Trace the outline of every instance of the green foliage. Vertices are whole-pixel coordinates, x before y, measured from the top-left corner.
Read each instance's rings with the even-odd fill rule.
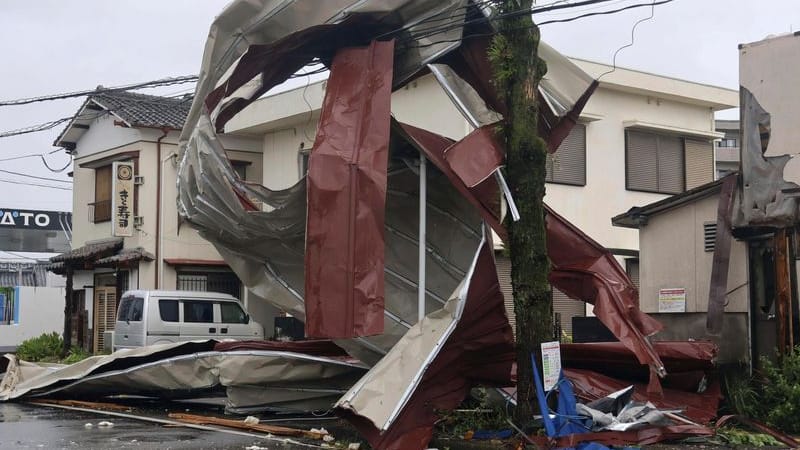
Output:
[[[491,400],[485,388],[474,388],[471,393],[471,398],[467,399],[458,410],[450,411],[440,411],[442,419],[437,422],[437,427],[442,434],[461,437],[470,430],[496,430],[509,428],[507,420],[510,416],[503,406]]]
[[[42,334],[42,335],[23,341],[17,348],[16,354],[19,359],[32,362],[57,362],[59,358],[63,343],[62,337],[56,332]]]
[[[787,433],[800,433],[800,420],[796,419],[800,416],[800,347],[796,347],[794,351],[784,356],[780,362],[774,363],[766,359],[762,359],[762,367],[760,373],[759,394],[754,404],[753,412],[756,418]]]
[[[716,436],[725,444],[732,446],[742,446],[753,447],[774,446],[780,447],[783,445],[771,436],[761,433],[757,433],[730,427],[722,427],[716,430]]]
[[[42,334],[42,335],[23,341],[17,348],[16,354],[19,359],[30,362],[57,362],[65,364],[73,364],[92,355],[79,347],[72,347],[67,357],[62,360],[60,358],[61,352],[63,345],[63,338],[56,332]]]
[[[755,417],[756,413],[754,409],[758,402],[758,393],[753,380],[747,373],[746,367],[738,367],[737,370],[730,370],[723,373],[722,379],[725,407],[726,413],[736,414],[751,417]]]
[[[89,357],[92,355],[81,348],[74,345],[70,350],[69,354],[60,362],[64,364],[73,364]]]

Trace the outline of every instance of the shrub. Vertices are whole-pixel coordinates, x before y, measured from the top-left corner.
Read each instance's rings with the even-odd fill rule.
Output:
[[[62,337],[56,332],[42,334],[42,335],[23,341],[17,348],[16,354],[18,358],[26,361],[35,362],[54,362],[58,361],[63,344]]]
[[[74,345],[70,350],[69,354],[60,362],[64,364],[73,364],[89,357],[92,355],[81,348]]]
[[[762,358],[762,368],[760,372],[761,383],[758,389],[760,394],[754,410],[756,418],[787,433],[800,433],[800,387],[800,347],[796,347],[794,351],[784,356],[781,361],[775,363]]]

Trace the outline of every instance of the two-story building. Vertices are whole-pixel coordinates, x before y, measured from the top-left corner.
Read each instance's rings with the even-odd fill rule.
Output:
[[[72,305],[73,321],[86,323],[94,352],[103,347],[103,331],[113,329],[119,295],[127,289],[169,289],[225,292],[243,300],[246,305],[253,303],[252,314],[268,329],[272,323],[271,310],[264,302],[250,302],[250,294],[212,245],[200,237],[197,232],[179,219],[176,204],[176,177],[177,139],[191,104],[191,97],[172,98],[113,91],[90,95],[72,120],[57,138],[54,145],[66,149],[74,158],[73,189],[72,250],[50,259],[57,264],[51,269],[67,276],[67,301]],[[263,166],[261,140],[238,136],[223,136],[228,157],[243,180],[261,183]],[[117,180],[125,177],[132,188],[121,205]],[[115,163],[123,163],[121,171],[114,172]]]
[[[738,105],[738,93],[732,90],[581,60],[571,60],[574,65],[601,82],[581,114],[580,121],[548,163],[546,202],[557,211],[593,238],[622,258],[635,281],[638,275],[638,233],[634,230],[611,227],[610,217],[634,205],[654,202],[714,180],[716,172],[713,141],[724,135],[714,129],[714,112]],[[322,81],[260,99],[235,116],[225,127],[226,135],[248,137],[260,141],[263,152],[264,184],[270,189],[286,188],[297,182],[307,169],[308,155],[313,146],[319,112],[327,82]],[[399,121],[424,128],[454,139],[461,139],[472,130],[433,77],[429,75],[420,78],[392,95],[392,113]],[[554,307],[566,332],[571,332],[571,316],[585,315],[585,305],[554,291]],[[498,252],[497,265],[506,294],[509,312],[513,311],[510,287],[510,261]]]

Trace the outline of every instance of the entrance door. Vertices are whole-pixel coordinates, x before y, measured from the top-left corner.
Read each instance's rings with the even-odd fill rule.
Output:
[[[105,347],[104,336],[104,331],[109,331],[114,329],[116,318],[116,287],[95,287],[94,292],[94,303],[93,352],[96,353],[103,351]],[[108,342],[109,346],[114,343]]]

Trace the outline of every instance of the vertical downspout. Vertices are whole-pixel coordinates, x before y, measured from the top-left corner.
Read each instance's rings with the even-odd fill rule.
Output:
[[[157,164],[156,209],[156,238],[155,259],[156,265],[154,289],[161,289],[162,275],[162,254],[161,250],[162,244],[161,230],[162,218],[161,204],[162,190],[162,158],[161,145],[162,139],[166,137],[171,129],[168,127],[161,128],[163,134],[156,140],[157,150]]]

